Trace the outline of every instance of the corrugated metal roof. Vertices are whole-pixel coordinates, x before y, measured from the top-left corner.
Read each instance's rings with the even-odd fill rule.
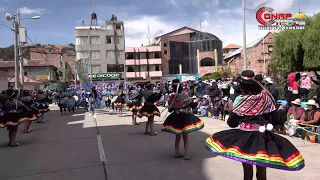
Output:
[[[267,36],[266,34],[265,36],[263,36],[253,41],[246,45],[246,48],[250,48],[255,46]],[[227,59],[238,54],[240,54],[243,48],[240,48],[236,50],[225,57],[224,59]]]

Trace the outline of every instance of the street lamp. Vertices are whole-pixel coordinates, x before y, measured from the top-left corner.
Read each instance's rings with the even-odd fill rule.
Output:
[[[15,88],[18,89],[19,77],[19,59],[20,61],[20,69],[21,83],[21,87],[23,90],[24,80],[24,76],[23,61],[21,57],[23,53],[21,53],[20,37],[19,36],[20,20],[24,20],[25,19],[20,19],[20,12],[18,11],[17,10],[16,15],[12,15],[8,13],[7,12],[5,16],[8,22],[9,21],[13,21],[13,26],[12,30],[14,31],[14,50],[15,68]],[[27,19],[39,19],[42,17],[40,16],[34,16],[29,18],[24,18]]]

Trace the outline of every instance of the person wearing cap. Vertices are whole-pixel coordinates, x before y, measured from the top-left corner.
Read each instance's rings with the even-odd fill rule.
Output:
[[[310,90],[312,87],[312,83],[311,79],[308,75],[307,73],[302,73],[301,76],[300,82],[300,86],[301,90],[300,88],[301,100],[303,101],[308,99],[308,95]]]
[[[300,119],[304,113],[305,111],[303,107],[301,107],[301,100],[299,99],[295,99],[297,100],[291,101],[292,106],[288,109],[287,116],[287,121],[294,120],[300,120]]]
[[[279,95],[278,90],[275,88],[273,80],[269,77],[268,77],[264,79],[265,83],[265,86],[267,90],[271,93],[273,97],[276,102],[278,101]]]
[[[257,170],[256,173],[257,180],[266,180],[267,178],[266,168],[272,168],[281,170],[294,171],[300,170],[305,166],[303,158],[301,154],[291,142],[285,138],[274,133],[272,124],[280,123],[276,109],[276,103],[271,95],[260,82],[254,79],[254,72],[250,70],[242,71],[240,83],[242,94],[235,99],[232,111],[227,122],[230,127],[237,128],[218,132],[206,139],[205,146],[209,152],[237,161],[242,162],[244,177],[245,180],[253,180],[253,165],[256,165]]]
[[[307,109],[303,114],[300,120],[300,123],[304,124],[313,125],[319,126],[320,124],[320,110],[318,109],[318,105],[315,100],[309,100],[307,103]]]

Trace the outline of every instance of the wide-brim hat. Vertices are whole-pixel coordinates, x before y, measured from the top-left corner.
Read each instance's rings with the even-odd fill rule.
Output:
[[[249,70],[246,70],[242,72],[241,75],[240,80],[239,78],[240,83],[251,84],[255,84],[256,82],[254,81],[255,75],[253,71]]]
[[[269,77],[268,77],[264,80],[267,82],[271,84],[273,84],[274,83],[272,79]]]
[[[309,74],[305,72],[300,75],[302,76],[307,76]]]
[[[316,106],[317,108],[317,104],[315,100],[309,100],[307,103],[307,105],[312,106]]]
[[[296,99],[293,101],[291,101],[292,104],[301,106],[301,100],[300,99]]]

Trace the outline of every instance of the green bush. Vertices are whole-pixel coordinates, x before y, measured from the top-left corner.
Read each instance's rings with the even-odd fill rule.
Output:
[[[218,72],[213,72],[211,76],[213,78],[211,79],[218,80],[222,78],[222,75]]]

